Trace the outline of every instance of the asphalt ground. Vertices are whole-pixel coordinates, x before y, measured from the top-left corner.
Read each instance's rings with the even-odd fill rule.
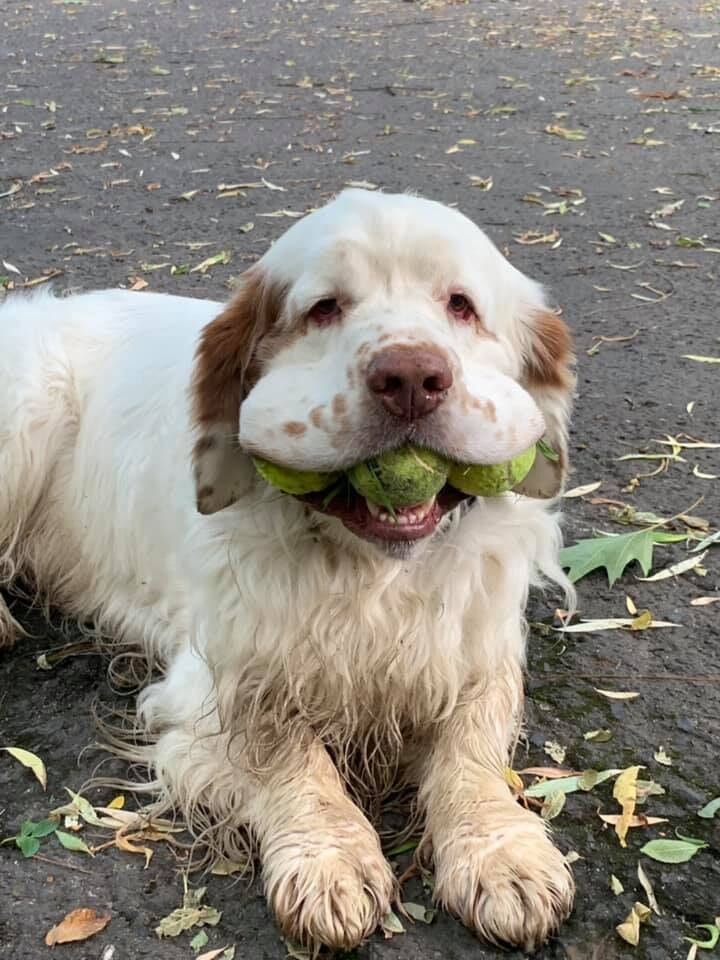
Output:
[[[628,533],[655,519],[677,517],[667,528],[700,537],[718,529],[719,449],[671,443],[718,443],[718,365],[684,356],[719,357],[718,286],[720,260],[720,5],[716,2],[404,2],[400,0],[144,2],[81,0],[0,3],[0,285],[53,281],[59,289],[129,286],[202,297],[224,297],[240,273],[298,216],[351,183],[392,191],[408,189],[457,206],[480,223],[517,266],[545,283],[576,334],[579,376],[570,486],[602,484],[565,504],[567,542],[601,532]],[[718,604],[718,547],[714,545],[697,568],[657,582],[642,582],[634,564],[612,588],[601,571],[579,581],[580,618],[628,617],[627,601],[676,627],[558,634],[552,595],[532,598],[527,735],[514,767],[557,766],[545,746],[573,770],[644,767],[642,776],[664,787],[639,810],[668,822],[630,829],[627,849],[598,814],[618,813],[611,783],[571,794],[553,822],[559,846],[576,854],[577,908],[557,939],[536,954],[544,960],[609,960],[616,957],[683,960],[720,911],[720,819],[699,818],[696,811],[719,794],[720,698]],[[183,899],[182,862],[165,842],[152,842],[153,859],[111,848],[90,856],[66,851],[51,836],[29,860],[11,843],[0,848],[0,954],[4,960],[45,957],[45,931],[78,906],[111,911],[109,926],[88,941],[54,948],[73,958],[192,958],[191,932],[159,941],[153,929]],[[37,670],[36,656],[78,639],[17,602],[15,610],[34,635],[0,657],[0,742],[37,752],[47,765],[47,792],[9,755],[0,756],[0,833],[12,837],[25,819],[40,820],[92,774],[99,761],[91,712],[95,697],[109,698],[104,659],[91,654],[66,657],[50,671]],[[192,875],[190,885],[207,884],[205,901],[223,914],[197,952],[235,944],[237,960],[279,960],[287,955],[257,885],[231,877]],[[378,933],[354,955],[363,960],[516,957],[481,945],[453,919],[440,915],[387,940]],[[648,902],[636,874],[641,861],[662,912],[642,925],[639,947],[628,946],[614,930],[637,901]],[[639,853],[649,838],[676,837],[676,831],[707,843],[687,863],[665,864]],[[692,556],[685,543],[655,548],[654,571]],[[107,830],[87,827],[78,835],[94,846],[113,836]],[[406,885],[405,900],[430,904],[416,878]],[[619,460],[628,454],[664,452],[667,460]],[[635,699],[609,699],[596,689],[639,693]],[[90,791],[93,803],[108,802],[111,793]],[[613,874],[625,892],[610,890]]]

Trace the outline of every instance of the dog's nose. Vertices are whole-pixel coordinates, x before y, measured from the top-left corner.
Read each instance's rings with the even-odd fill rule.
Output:
[[[453,382],[452,372],[446,358],[438,351],[428,348],[419,349],[404,346],[387,349],[375,356],[368,366],[366,379],[369,390],[380,399],[387,411],[396,417],[408,420],[417,420],[433,412],[445,398]]]

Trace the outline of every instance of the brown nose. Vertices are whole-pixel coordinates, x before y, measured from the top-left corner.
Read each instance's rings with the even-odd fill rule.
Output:
[[[442,354],[431,349],[417,349],[410,347],[394,347],[379,353],[369,364],[366,379],[369,390],[380,399],[388,412],[397,417],[408,420],[417,420],[431,413],[445,398],[453,380],[449,364]]]

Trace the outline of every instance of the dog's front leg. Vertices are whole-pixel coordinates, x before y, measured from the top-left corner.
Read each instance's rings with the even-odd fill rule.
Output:
[[[266,893],[284,935],[293,942],[312,948],[352,949],[372,933],[388,910],[395,891],[395,878],[382,853],[378,836],[366,817],[348,796],[335,767],[323,746],[308,736],[308,741],[282,750],[275,763],[256,780],[249,806],[251,828],[258,840]]]
[[[546,823],[514,801],[503,775],[516,734],[523,698],[521,670],[515,662],[506,662],[478,693],[462,703],[436,732],[421,784],[420,796],[426,812],[426,840],[433,849],[435,872],[435,898],[484,939],[532,949],[552,934],[571,910],[574,888],[571,872],[563,856],[549,839]]]

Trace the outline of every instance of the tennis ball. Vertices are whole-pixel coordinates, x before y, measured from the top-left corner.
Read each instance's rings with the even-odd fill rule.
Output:
[[[495,465],[476,465],[454,464],[449,471],[448,482],[460,492],[474,496],[494,496],[510,490],[526,477],[533,465],[536,455],[536,447],[534,446],[508,462]]]
[[[338,472],[328,473],[296,470],[282,466],[260,458],[253,458],[254,466],[261,477],[273,486],[288,494],[299,496],[324,490],[336,481],[341,476]]]
[[[412,446],[406,446],[399,449],[388,451],[377,457],[355,466],[348,471],[348,479],[358,493],[379,505],[399,508],[418,505],[432,498],[445,484],[449,467],[449,462],[433,451]]]

